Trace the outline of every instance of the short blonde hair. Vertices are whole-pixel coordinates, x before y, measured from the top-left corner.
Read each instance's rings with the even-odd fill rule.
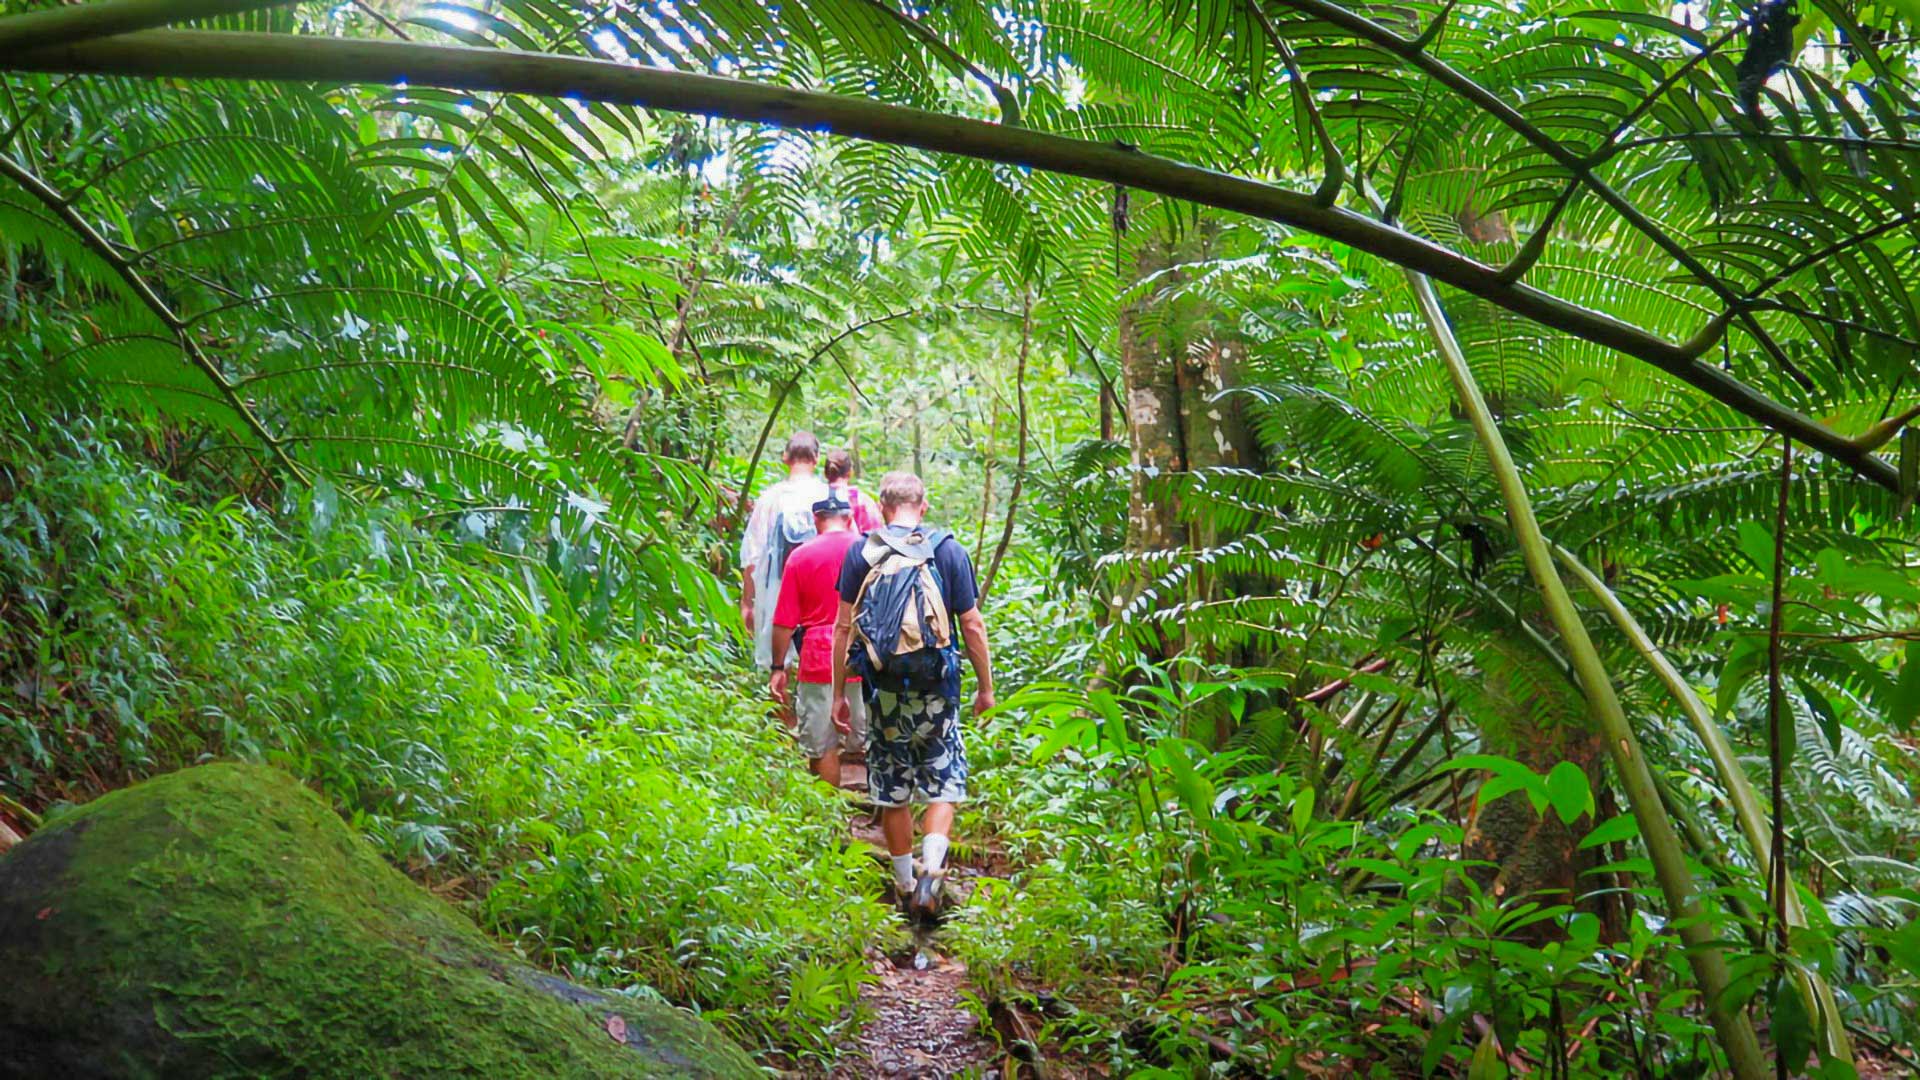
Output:
[[[925,487],[921,478],[911,472],[895,471],[886,474],[880,482],[879,499],[883,513],[889,513],[903,506],[920,506],[925,504]]]

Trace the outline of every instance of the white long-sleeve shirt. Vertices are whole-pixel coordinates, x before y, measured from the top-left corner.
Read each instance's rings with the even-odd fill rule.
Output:
[[[780,586],[780,575],[774,572],[771,557],[775,526],[783,515],[791,514],[805,519],[807,531],[812,532],[812,504],[828,496],[828,486],[816,476],[785,479],[768,486],[756,502],[741,542],[739,565],[743,570],[751,572],[755,588],[753,619],[754,659],[757,666],[766,670],[771,664],[772,617]]]

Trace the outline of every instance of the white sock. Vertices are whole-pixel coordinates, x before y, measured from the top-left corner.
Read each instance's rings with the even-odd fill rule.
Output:
[[[949,846],[949,837],[939,834],[929,834],[924,837],[922,859],[924,865],[930,874],[938,872],[942,868]]]
[[[909,853],[890,856],[896,884],[900,890],[905,891],[911,890],[915,886],[914,865],[914,860],[910,851]]]

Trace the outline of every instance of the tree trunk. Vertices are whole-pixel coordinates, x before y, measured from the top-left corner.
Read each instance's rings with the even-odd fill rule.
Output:
[[[1477,688],[1484,697],[1469,710],[1478,719],[1482,751],[1510,758],[1544,775],[1562,761],[1571,761],[1584,771],[1591,791],[1603,791],[1605,746],[1576,688],[1536,656],[1529,645],[1515,642],[1488,652]],[[1543,904],[1570,903],[1599,884],[1585,872],[1599,865],[1600,850],[1579,851],[1578,844],[1595,823],[1586,815],[1567,825],[1552,809],[1537,815],[1525,794],[1511,793],[1489,803],[1476,803],[1466,824],[1463,857],[1492,865],[1470,867],[1467,873],[1496,899],[1531,896]],[[1578,905],[1610,922],[1611,908],[1598,900]],[[1550,923],[1537,923],[1527,935],[1537,939],[1555,936]]]
[[[1128,436],[1134,454],[1126,549],[1133,554],[1214,546],[1226,538],[1204,523],[1196,530],[1183,519],[1180,503],[1163,478],[1212,468],[1259,468],[1259,448],[1236,399],[1221,399],[1221,392],[1235,385],[1246,349],[1231,327],[1223,326],[1211,307],[1194,297],[1175,295],[1187,281],[1180,265],[1211,257],[1218,226],[1204,220],[1173,240],[1159,232],[1143,241],[1133,264],[1136,283],[1154,279],[1152,291],[1123,309],[1120,316],[1121,367],[1126,389]],[[1211,574],[1196,572],[1187,576],[1185,594],[1160,600],[1196,602],[1258,589],[1251,583],[1214,580]],[[1116,599],[1124,605],[1149,585],[1146,577],[1137,577]],[[1161,641],[1163,656],[1185,650],[1190,641]]]
[[[1133,464],[1127,534],[1127,550],[1138,553],[1184,547],[1186,538],[1175,500],[1162,492],[1159,478],[1185,471],[1185,441],[1180,422],[1180,399],[1173,351],[1155,315],[1155,299],[1149,295],[1124,307],[1119,315],[1119,334]],[[1143,244],[1135,263],[1135,281],[1141,281],[1171,265],[1172,257],[1165,244],[1156,238]]]

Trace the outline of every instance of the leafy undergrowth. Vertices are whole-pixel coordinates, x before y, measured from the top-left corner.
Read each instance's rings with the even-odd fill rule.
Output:
[[[537,962],[596,985],[654,993],[703,1010],[751,1048],[788,1058],[831,1057],[865,974],[861,951],[886,914],[869,901],[875,872],[864,857],[844,851],[842,803],[797,771],[752,688],[692,631],[588,625],[593,589],[577,589],[546,560],[512,552],[390,503],[359,506],[321,491],[283,512],[197,495],[81,421],[18,426],[0,447],[0,754],[0,793],[34,811],[212,757],[271,762],[311,782],[393,861],[466,906],[480,923]]]
[[[1072,616],[1043,594],[1013,590],[996,611],[1009,668],[1023,682],[970,742],[980,818],[966,823],[976,858],[989,851],[1011,869],[1002,881],[985,880],[945,934],[968,965],[979,1000],[1021,1007],[1043,1045],[1089,1072],[1134,1076],[1248,1075],[1491,1076],[1534,1070],[1560,1075],[1703,1075],[1723,1066],[1630,815],[1594,820],[1588,786],[1480,754],[1447,766],[1499,767],[1539,800],[1536,812],[1585,822],[1581,847],[1608,853],[1585,896],[1514,896],[1476,885],[1458,821],[1411,805],[1344,820],[1320,786],[1249,738],[1212,752],[1192,737],[1193,719],[1237,689],[1195,665],[1176,672],[1061,638],[1054,629]],[[1902,1075],[1919,957],[1912,931],[1845,925],[1814,903],[1815,926],[1796,940],[1835,988],[1858,1041],[1858,1075]],[[1794,997],[1793,984],[1774,981],[1759,952],[1736,953],[1736,992],[1757,1006]],[[1817,1076],[1852,1076],[1856,1067],[1813,1053],[1807,1027],[1766,1031],[1770,1042],[1807,1057]],[[1723,876],[1715,884],[1727,905],[1762,912],[1766,902],[1751,877]],[[1762,934],[1762,923],[1720,916],[1718,936],[1738,948]],[[1090,675],[1124,671],[1108,685]]]
[[[1144,694],[1116,695],[1064,684],[1034,684],[1005,702],[974,745],[988,819],[978,824],[979,841],[1011,862],[1007,881],[985,881],[948,932],[983,1001],[1013,1002],[1026,1011],[1044,1046],[1093,1073],[1135,1076],[1249,1075],[1488,1076],[1561,1067],[1564,1075],[1706,1075],[1721,1065],[1645,858],[1624,857],[1578,902],[1499,895],[1476,885],[1461,854],[1461,827],[1428,813],[1352,823],[1316,813],[1315,789],[1268,768],[1248,749],[1203,755]],[[1823,926],[1804,943],[1832,974],[1867,947],[1894,972],[1920,958],[1895,933]],[[1903,1076],[1910,1025],[1900,1020],[1869,1032],[1857,1064],[1820,1062],[1813,1076]],[[1842,1001],[1859,1016],[1910,1015],[1911,998],[1896,973],[1887,985],[1841,983]],[[1754,960],[1742,960],[1735,991],[1756,1002],[1783,993]],[[1595,826],[1586,843],[1615,849],[1635,835],[1624,816]],[[1760,910],[1764,899],[1741,882],[1722,883],[1722,894]],[[1738,942],[1759,928],[1723,920],[1721,938]],[[1774,1029],[1774,1040],[1806,1036]]]

